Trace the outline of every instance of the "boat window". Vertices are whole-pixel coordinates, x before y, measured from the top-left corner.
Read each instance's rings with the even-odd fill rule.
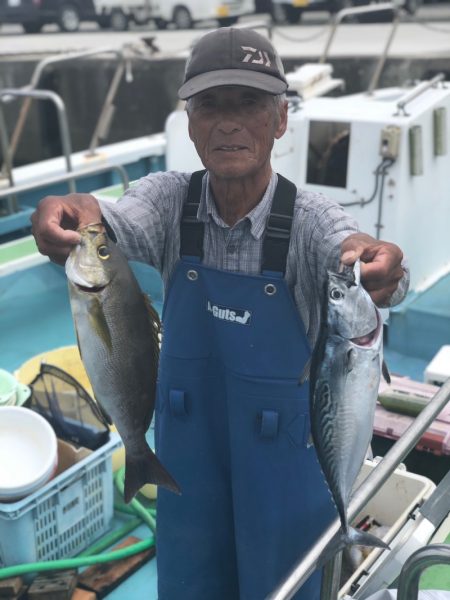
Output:
[[[309,129],[308,152],[307,183],[329,186],[345,188],[347,184],[347,177],[348,157],[350,137],[350,123],[346,122],[322,121],[311,121]]]

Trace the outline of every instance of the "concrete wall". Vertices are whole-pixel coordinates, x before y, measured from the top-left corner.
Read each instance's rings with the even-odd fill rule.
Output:
[[[177,104],[177,90],[182,80],[185,62],[179,59],[154,59],[150,61],[135,60],[132,65],[133,81],[129,84],[123,79],[115,101],[116,109],[107,141],[112,142],[161,131],[164,127],[165,119]],[[40,88],[53,90],[62,97],[66,105],[73,151],[88,148],[95,125],[116,66],[115,60],[88,59],[51,67],[44,74]],[[24,164],[62,154],[55,109],[46,101],[35,101],[30,112],[14,161],[15,165]],[[390,59],[386,62],[380,81],[381,88],[401,84],[408,80],[428,78],[441,71],[445,71],[450,81],[450,59],[411,59]],[[332,61],[335,76],[342,78],[347,82],[347,94],[362,91],[367,88],[376,65],[375,59],[340,58]],[[0,88],[20,87],[29,83],[36,61],[33,57],[0,61]],[[7,126],[10,136],[18,115],[21,99],[4,106]],[[296,58],[285,56],[284,61],[287,71],[305,62]]]

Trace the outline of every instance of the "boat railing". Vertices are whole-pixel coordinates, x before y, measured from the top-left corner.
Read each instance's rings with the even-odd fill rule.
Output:
[[[444,81],[446,77],[444,73],[439,73],[434,77],[430,80],[419,83],[418,85],[404,95],[397,103],[397,113],[395,113],[395,116],[401,115],[408,116],[405,109],[406,105],[415,99],[429,89],[436,86],[440,82]]]
[[[112,53],[118,56],[121,56],[121,51],[110,47],[103,47],[79,52],[74,52],[62,55],[47,57],[38,62],[35,67],[29,83],[20,89],[26,91],[35,90],[38,86],[45,70],[50,66],[59,63],[72,61],[99,54]],[[22,104],[11,138],[9,146],[9,154],[12,161],[23,131],[33,98],[31,96],[27,96]],[[4,172],[6,166],[4,161],[1,171]]]
[[[336,13],[332,22],[328,38],[325,44],[325,48],[319,60],[319,63],[324,63],[328,58],[328,53],[329,51],[338,27],[346,17],[350,17],[385,11],[389,10],[393,11],[395,18],[398,15],[400,8],[395,2],[382,2],[379,4],[372,4],[365,6],[359,6],[347,8],[344,8]],[[392,32],[389,37],[383,53],[383,55],[386,55],[392,40]],[[394,31],[397,26],[396,20],[394,17]]]
[[[450,546],[443,544],[432,544],[419,549],[408,558],[402,568],[399,579],[398,585],[397,600],[417,600],[418,596],[420,578],[424,570],[432,566],[445,564],[450,566]]]
[[[382,486],[407,455],[416,445],[424,433],[450,399],[450,377],[436,393],[427,405],[415,419],[410,426],[394,445],[353,494],[347,511],[349,521],[353,520],[366,504]],[[340,521],[337,517],[321,536],[314,546],[308,551],[283,582],[268,596],[265,600],[289,600],[300,588],[316,567],[317,562],[322,553],[340,529]],[[339,559],[334,566],[326,568],[322,584],[322,600],[337,600],[339,579],[336,572],[340,570]]]
[[[45,178],[38,181],[6,188],[0,191],[0,200],[9,196],[15,195],[48,186],[66,182],[73,183],[75,180],[112,171],[117,172],[122,182],[125,191],[129,186],[129,178],[126,169],[120,165],[106,165],[104,166],[88,168],[72,172]]]
[[[3,104],[10,99],[17,97],[22,97],[40,100],[48,100],[52,102],[56,108],[58,119],[60,138],[66,165],[67,172],[72,172],[72,164],[71,159],[72,151],[70,135],[65,105],[61,97],[55,92],[48,90],[34,90],[21,88],[17,89],[13,88],[0,89],[0,135],[2,139],[1,144],[4,149],[5,155],[5,159],[6,175],[12,187],[14,184],[13,171],[13,161],[11,149],[8,142],[8,138],[3,111]],[[69,187],[71,192],[75,191],[74,183],[69,180]]]

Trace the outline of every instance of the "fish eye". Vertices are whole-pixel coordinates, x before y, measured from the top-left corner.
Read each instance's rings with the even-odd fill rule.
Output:
[[[333,288],[330,292],[330,298],[333,300],[338,300],[342,299],[344,295],[343,294],[338,288]]]
[[[100,259],[105,260],[109,258],[110,257],[110,253],[107,246],[105,245],[100,245],[97,251],[99,258],[102,258]]]

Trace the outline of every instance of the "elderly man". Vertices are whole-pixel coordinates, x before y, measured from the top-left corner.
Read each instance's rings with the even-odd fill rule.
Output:
[[[203,36],[193,49],[178,96],[188,102],[189,134],[207,171],[192,174],[171,172],[151,174],[139,181],[116,205],[99,202],[87,193],[45,198],[33,216],[33,230],[41,252],[62,263],[79,237],[76,228],[102,219],[128,258],[149,263],[159,270],[165,283],[164,336],[160,360],[156,421],[157,453],[182,490],[181,496],[159,489],[157,546],[159,600],[262,600],[281,580],[305,550],[311,546],[336,513],[309,437],[308,383],[297,383],[318,333],[322,295],[327,268],[337,269],[340,261],[350,265],[361,256],[363,284],[380,307],[401,301],[407,286],[400,248],[358,232],[356,223],[336,204],[321,196],[300,190],[270,168],[273,143],[285,133],[287,124],[286,80],[280,58],[268,40],[252,30],[224,28]],[[313,600],[319,597],[318,572],[305,585],[295,598]]]

